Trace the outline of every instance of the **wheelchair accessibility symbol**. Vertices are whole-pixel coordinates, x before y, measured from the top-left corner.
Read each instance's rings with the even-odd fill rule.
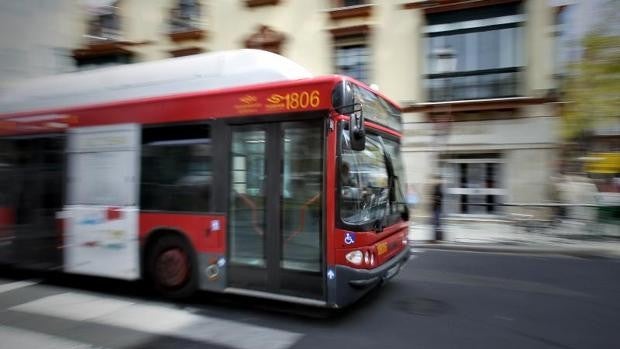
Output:
[[[344,243],[347,245],[351,245],[351,244],[355,243],[355,234],[352,232],[345,232]]]

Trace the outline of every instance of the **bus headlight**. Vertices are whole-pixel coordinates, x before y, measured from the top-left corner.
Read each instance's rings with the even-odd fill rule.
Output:
[[[366,265],[370,265],[370,258],[369,253],[367,250],[364,254],[364,262]]]
[[[346,254],[345,258],[351,263],[356,265],[360,265],[362,262],[363,258],[363,254],[361,251],[357,250],[356,250]]]
[[[374,253],[371,253],[370,258],[370,265],[373,266],[374,266],[375,262],[375,260]]]

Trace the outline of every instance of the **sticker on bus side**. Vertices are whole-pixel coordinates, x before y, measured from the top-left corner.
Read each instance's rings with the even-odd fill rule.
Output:
[[[353,232],[345,232],[344,242],[346,245],[350,245],[355,243],[355,233]]]

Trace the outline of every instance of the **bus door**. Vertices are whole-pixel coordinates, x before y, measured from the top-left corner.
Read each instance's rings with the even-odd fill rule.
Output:
[[[319,120],[298,122],[285,122],[231,126],[228,215],[229,219],[228,256],[228,287],[260,291],[314,299],[324,299],[323,267],[325,258],[323,216],[324,123]]]
[[[2,154],[0,164],[0,262],[17,264],[23,267],[43,269],[59,267],[61,263],[61,255],[58,250],[59,234],[56,218],[57,212],[62,209],[65,159],[64,157],[65,145],[64,135],[53,135],[20,137],[3,140],[0,144]]]

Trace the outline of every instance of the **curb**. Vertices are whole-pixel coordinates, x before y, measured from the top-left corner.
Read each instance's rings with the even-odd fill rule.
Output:
[[[515,245],[479,244],[453,243],[448,242],[434,243],[410,243],[408,245],[412,248],[431,250],[458,251],[477,252],[500,253],[523,254],[546,255],[561,255],[582,258],[609,258],[611,259],[620,258],[620,251],[611,249],[591,248],[552,247],[543,247]]]

